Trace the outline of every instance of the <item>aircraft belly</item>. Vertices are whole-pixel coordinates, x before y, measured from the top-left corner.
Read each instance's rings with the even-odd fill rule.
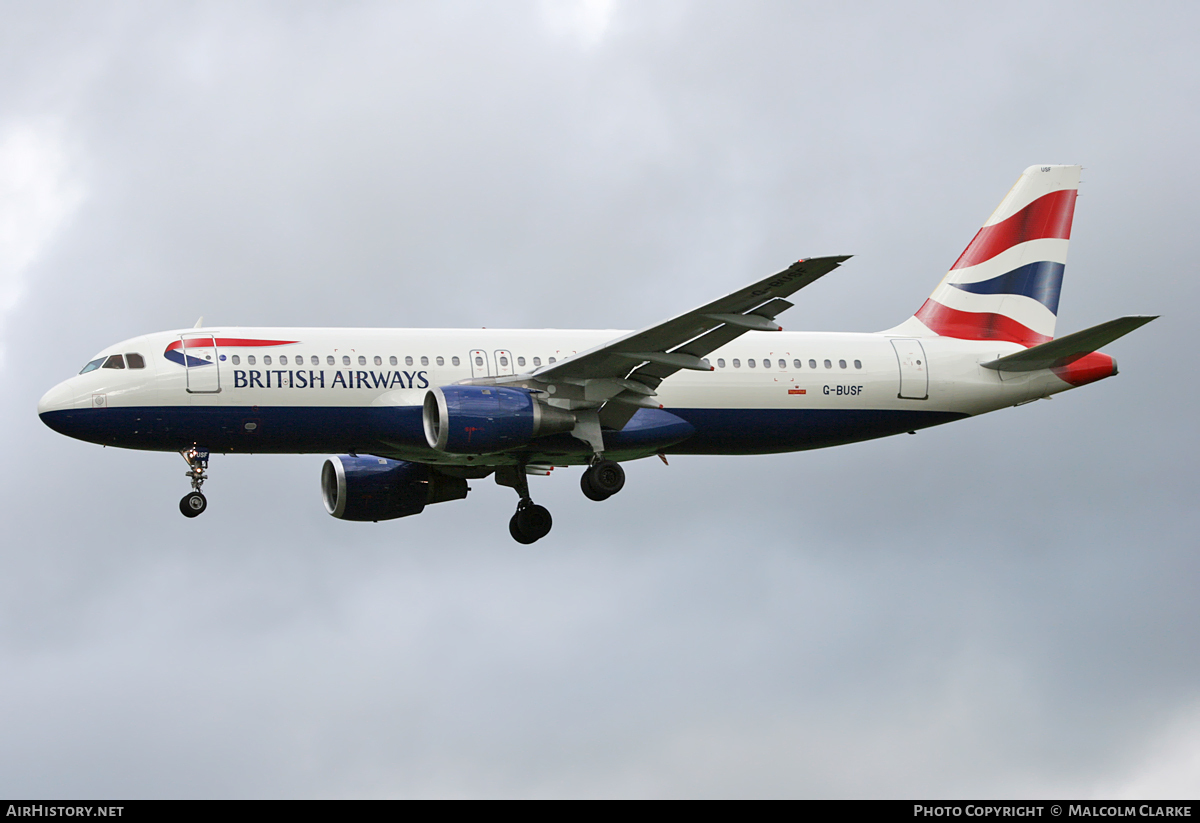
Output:
[[[673,413],[692,424],[697,432],[667,452],[678,454],[755,454],[788,452],[820,448],[888,436],[953,421],[968,416],[962,412],[915,409],[820,408],[816,409],[672,409]]]

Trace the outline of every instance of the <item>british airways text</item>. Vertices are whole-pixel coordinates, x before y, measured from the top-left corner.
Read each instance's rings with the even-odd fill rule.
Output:
[[[336,371],[327,383],[325,371],[281,370],[234,370],[234,388],[309,388],[386,389],[398,388],[419,389],[428,388],[429,383],[426,371],[411,372],[403,371],[382,372],[366,371]]]

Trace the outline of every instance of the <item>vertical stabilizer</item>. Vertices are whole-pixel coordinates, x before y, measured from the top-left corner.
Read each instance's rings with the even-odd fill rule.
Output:
[[[1058,305],[1081,169],[1078,165],[1028,167],[967,247],[935,291],[910,320],[892,331],[913,336],[943,336],[975,340],[1002,340],[1030,347],[1053,339]]]

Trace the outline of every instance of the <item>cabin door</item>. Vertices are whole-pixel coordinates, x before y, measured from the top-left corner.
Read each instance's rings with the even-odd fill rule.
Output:
[[[193,394],[216,393],[221,392],[219,362],[219,356],[215,339],[211,334],[185,334],[180,337],[186,375],[186,391]]]

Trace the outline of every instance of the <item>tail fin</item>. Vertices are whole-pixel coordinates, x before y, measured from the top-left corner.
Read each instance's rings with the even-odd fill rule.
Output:
[[[948,272],[944,280],[912,318],[894,331],[917,336],[939,335],[972,340],[1002,340],[1030,347],[1053,339],[1057,311],[1081,169],[1078,165],[1032,166],[1026,170]]]

